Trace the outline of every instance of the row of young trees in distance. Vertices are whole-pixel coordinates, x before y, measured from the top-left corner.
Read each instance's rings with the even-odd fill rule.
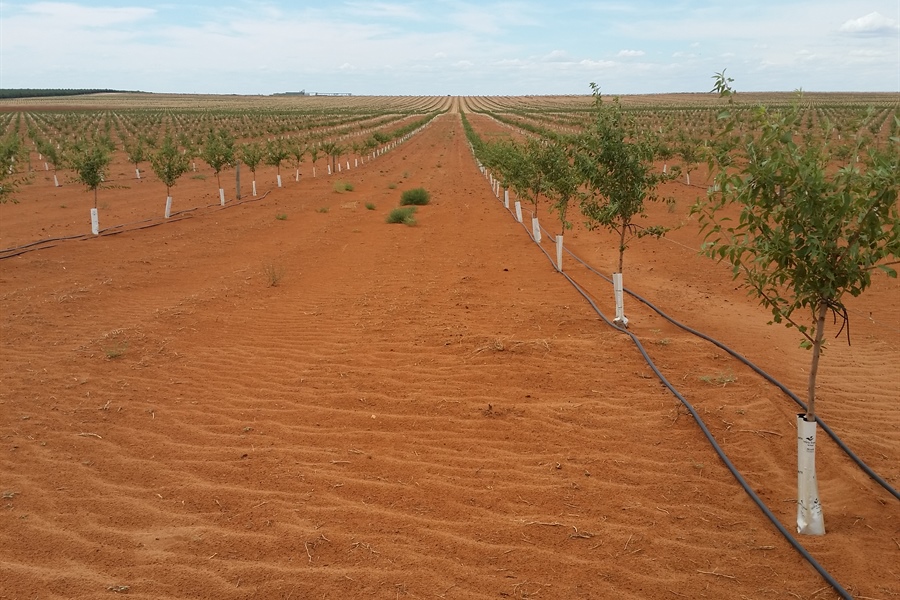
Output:
[[[281,183],[281,167],[292,159],[296,170],[295,179],[299,181],[299,166],[308,156],[313,164],[314,175],[319,158],[326,156],[331,158],[331,172],[337,171],[342,157],[356,155],[355,161],[368,156],[419,127],[440,113],[376,119],[381,128],[373,130],[362,127],[352,127],[352,134],[345,133],[335,138],[300,135],[272,137],[240,143],[234,132],[226,127],[209,127],[202,137],[180,131],[175,135],[172,127],[162,126],[158,129],[119,135],[120,143],[113,142],[112,128],[102,127],[90,133],[88,127],[80,127],[85,134],[54,139],[43,135],[33,126],[23,136],[21,119],[6,118],[7,133],[0,140],[0,159],[3,165],[0,183],[0,201],[14,200],[16,187],[27,184],[34,179],[30,174],[39,168],[34,163],[44,162],[47,169],[52,168],[54,185],[60,186],[57,169],[69,169],[76,178],[96,193],[104,182],[106,169],[115,153],[122,151],[135,169],[135,179],[141,179],[141,164],[149,161],[160,180],[165,181],[155,167],[173,146],[190,165],[197,157],[207,163],[216,175],[220,196],[224,195],[219,174],[243,161],[251,170],[255,181],[256,168],[262,163],[274,166],[279,187]],[[96,124],[101,117],[95,114],[84,114],[84,122]],[[96,171],[96,176],[85,177],[83,167]],[[371,124],[370,119],[364,119],[364,124]],[[170,174],[174,171],[170,168],[164,170]]]

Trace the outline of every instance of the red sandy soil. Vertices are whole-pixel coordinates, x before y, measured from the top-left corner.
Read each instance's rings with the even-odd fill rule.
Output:
[[[660,384],[626,335],[604,324],[495,198],[469,152],[458,115],[450,113],[398,148],[341,176],[313,178],[307,162],[299,183],[283,168],[284,189],[276,189],[270,168],[258,172],[260,198],[249,199],[249,173],[243,172],[245,203],[234,202],[233,171],[226,172],[228,206],[220,210],[214,177],[182,179],[174,189],[175,209],[200,208],[159,226],[64,243],[0,261],[0,598],[106,598],[118,592],[137,598],[551,598],[836,598],[836,594],[767,521],[712,451],[695,422]],[[796,482],[795,405],[781,392],[713,346],[681,332],[631,298],[625,300],[632,327],[662,370],[695,405],[719,442],[786,528],[794,530]],[[648,221],[682,225],[664,240],[636,240],[626,255],[625,284],[684,322],[729,344],[803,396],[809,359],[794,331],[766,324],[770,317],[731,280],[727,269],[698,256],[699,236],[687,208],[704,189],[675,183],[664,191],[677,199],[673,210],[654,206]],[[852,302],[852,345],[832,339],[820,374],[820,413],[850,446],[896,488],[900,483],[900,287],[879,274],[871,290]],[[800,540],[840,583],[858,598],[900,597],[900,503],[868,478],[820,431],[818,475],[828,534]],[[69,180],[60,189],[42,172],[14,204],[0,205],[0,247],[88,232],[92,194]],[[129,164],[117,163],[99,197],[101,227],[162,218],[166,189],[149,173],[138,183]],[[577,229],[566,234],[567,246],[606,274],[616,258],[611,235]],[[420,186],[432,191],[433,202],[419,209],[415,228],[384,223],[403,190]],[[563,267],[613,315],[612,287],[566,258]],[[331,187],[339,177],[353,184],[353,191],[338,193]],[[485,133],[497,125],[473,114],[471,121]],[[556,231],[555,217],[540,213],[545,226]]]

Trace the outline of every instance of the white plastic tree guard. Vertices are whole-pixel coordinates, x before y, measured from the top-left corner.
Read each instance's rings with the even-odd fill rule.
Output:
[[[99,223],[98,208],[90,208],[91,222],[91,230],[93,235],[99,235]]]
[[[614,294],[615,296],[616,316],[613,322],[627,328],[628,320],[624,314],[623,283],[623,278],[621,273],[613,273]]]
[[[257,196],[257,190],[256,183],[255,179],[253,180],[252,181],[252,196],[255,197]]]
[[[331,165],[327,165],[327,174],[330,175],[332,174]]]
[[[558,271],[562,272],[563,270],[562,266],[563,246],[563,240],[564,238],[562,234],[558,234],[555,238],[556,250],[556,259],[557,257],[556,266]]]
[[[60,187],[60,186],[57,175],[55,173],[53,176],[54,182],[54,186],[56,187]]]
[[[281,176],[279,173],[277,176],[277,187],[280,188],[282,187],[282,181]]]
[[[815,467],[815,454],[817,423],[813,421],[807,421],[804,414],[799,414],[797,418],[798,446],[798,491],[797,514],[797,530],[799,534],[816,535],[825,535],[824,518],[819,496]]]
[[[508,189],[504,189],[504,207],[509,210],[509,191]]]
[[[136,179],[140,180],[141,178],[140,172],[139,168],[135,168],[136,178]]]
[[[164,215],[166,219],[170,218],[171,214],[172,202],[172,198],[171,196],[167,196],[165,207],[165,211]]]
[[[521,205],[520,201],[517,200],[514,205],[515,210],[515,214],[517,222],[522,223],[522,214]]]
[[[537,216],[532,216],[532,236],[535,242],[539,244],[541,243],[541,231],[539,221]]]
[[[220,205],[225,207],[225,195],[224,190],[223,188],[219,188]]]

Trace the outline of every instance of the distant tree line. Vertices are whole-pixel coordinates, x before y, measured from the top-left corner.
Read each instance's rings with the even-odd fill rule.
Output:
[[[0,99],[30,98],[35,97],[49,97],[68,96],[85,95],[103,93],[122,93],[122,90],[104,89],[35,89],[23,88],[21,89],[0,89]]]

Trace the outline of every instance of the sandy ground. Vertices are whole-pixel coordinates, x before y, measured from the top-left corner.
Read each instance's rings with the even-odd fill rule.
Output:
[[[204,598],[836,598],[836,594],[766,520],[712,451],[695,422],[661,385],[627,337],[603,323],[497,200],[474,164],[457,114],[447,114],[408,142],[369,163],[329,178],[305,162],[299,184],[287,168],[279,190],[268,167],[257,174],[260,197],[250,199],[249,174],[243,173],[243,203],[236,203],[232,172],[226,172],[228,205],[220,210],[214,177],[201,166],[174,187],[175,209],[191,211],[158,226],[63,242],[0,262],[0,598]],[[696,407],[726,452],[784,525],[793,531],[796,481],[795,406],[784,394],[710,344],[688,336],[630,297],[625,303],[632,327],[662,370]],[[687,209],[703,188],[673,183],[674,208],[653,207],[648,220],[682,226],[663,240],[636,240],[626,255],[625,284],[677,318],[733,347],[802,395],[809,358],[795,332],[766,324],[769,317],[730,280],[728,270],[696,255],[699,239]],[[822,363],[820,414],[864,460],[897,488],[900,482],[900,286],[879,275],[871,291],[852,302],[852,346],[834,339]],[[900,597],[900,503],[868,478],[820,432],[818,473],[828,535],[800,540],[831,574],[858,598]],[[69,180],[60,189],[41,171],[18,203],[0,206],[0,247],[88,232],[92,194]],[[166,190],[152,175],[136,182],[131,165],[117,163],[99,198],[101,225],[161,223]],[[615,243],[610,235],[576,229],[566,234],[566,245],[605,274],[614,265]],[[432,192],[433,202],[419,209],[415,228],[384,223],[403,190],[421,186]],[[565,258],[563,267],[613,315],[612,286]],[[498,125],[472,115],[472,123],[486,134]],[[352,183],[353,191],[335,192],[337,178]],[[540,213],[544,225],[556,232],[555,216]]]

